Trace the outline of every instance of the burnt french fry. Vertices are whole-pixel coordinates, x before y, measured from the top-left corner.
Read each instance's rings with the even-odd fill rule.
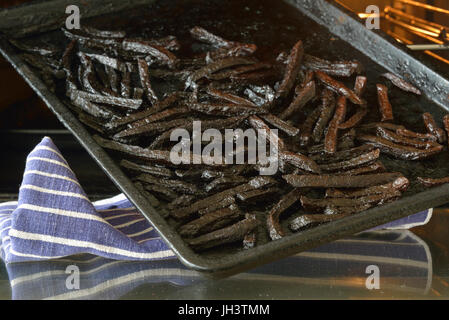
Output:
[[[322,224],[327,223],[338,220],[347,216],[347,214],[308,214],[306,215],[302,215],[296,218],[291,221],[289,226],[292,231],[297,231],[316,226]]]
[[[131,73],[127,71],[126,71],[122,74],[122,78],[120,84],[120,92],[122,97],[126,98],[130,98],[131,94]]]
[[[263,136],[263,137],[265,141],[270,141],[271,144],[279,151],[284,149],[285,147],[284,141],[277,135],[267,126],[263,120],[256,116],[252,116],[248,118],[249,124],[256,130],[264,130],[259,133]]]
[[[247,88],[248,89],[245,89],[244,93],[248,98],[250,100],[256,105],[260,107],[261,107],[268,104],[270,102],[264,97],[263,97],[256,93],[252,90]]]
[[[138,146],[128,145],[114,141],[106,139],[96,135],[93,138],[98,144],[104,148],[112,150],[117,151],[137,157],[146,160],[154,161],[155,160],[160,160],[163,162],[170,162],[169,151],[153,150],[147,150]]]
[[[142,185],[145,191],[149,192],[151,194],[155,194],[160,198],[162,198],[167,201],[173,201],[179,197],[179,194],[174,191],[170,188],[165,186],[159,185],[143,184],[142,182]]]
[[[427,141],[435,142],[438,140],[437,139],[434,135],[427,133],[426,134],[414,132],[407,129],[396,129],[395,131],[397,134],[407,138],[418,139],[416,140]]]
[[[259,190],[260,189],[238,193],[236,196],[239,200],[244,201],[262,201],[267,199],[265,197],[269,195],[270,196],[279,192],[279,188],[267,188],[269,189]]]
[[[148,65],[146,61],[143,59],[139,58],[137,61],[139,73],[141,84],[145,92],[148,99],[153,105],[157,103],[158,102],[158,98],[151,86],[150,77],[148,69]]]
[[[121,45],[120,39],[114,38],[110,38],[96,37],[90,36],[85,33],[75,30],[68,30],[64,28],[62,30],[66,37],[72,40],[76,40],[80,44],[85,47],[94,49],[103,50],[109,52],[120,49]]]
[[[398,130],[402,130],[407,129],[402,125],[401,125],[385,122],[374,122],[365,124],[359,126],[358,129],[367,130],[372,129],[376,129],[379,127],[388,129],[394,131]]]
[[[334,154],[337,150],[337,137],[338,133],[339,125],[342,122],[346,115],[346,110],[347,106],[346,103],[346,99],[344,96],[340,96],[337,101],[337,105],[334,116],[330,122],[325,136],[325,140],[324,144],[325,148],[325,153]]]
[[[200,69],[196,71],[191,75],[190,75],[186,81],[186,88],[195,87],[197,81],[204,77],[208,77],[209,75],[214,73],[223,69],[229,68],[233,66],[254,64],[255,63],[254,59],[250,59],[241,57],[228,57],[230,58],[225,58],[211,63]]]
[[[418,149],[413,147],[401,145],[395,143],[381,137],[374,136],[370,135],[360,135],[356,137],[359,141],[370,144],[381,150],[381,152],[403,160],[419,160],[428,158],[437,154],[441,152],[443,148],[441,145],[425,149]]]
[[[430,113],[427,112],[422,115],[425,126],[428,132],[436,137],[439,143],[444,143],[447,139],[446,132],[437,125],[433,117]]]
[[[192,71],[186,70],[171,70],[154,68],[154,67],[150,65],[151,68],[149,69],[152,77],[169,81],[179,80],[184,81],[186,81],[188,77],[192,74]]]
[[[339,175],[358,175],[380,173],[385,172],[387,171],[385,167],[380,161],[377,161],[373,163],[365,166],[364,166],[348,170],[337,171],[332,174]]]
[[[271,114],[267,114],[265,115],[261,115],[261,118],[273,126],[289,135],[290,136],[297,136],[300,131],[299,129],[291,125],[287,122]]]
[[[98,144],[104,148],[116,151],[153,163],[161,163],[169,165],[173,165],[173,164],[170,158],[170,151],[160,150],[153,150],[142,148],[138,146],[133,145],[129,145],[115,141],[106,139],[101,137],[95,134],[93,137]],[[214,166],[214,162],[210,159],[205,161],[203,156],[204,163],[210,163],[211,166]],[[194,159],[199,156],[193,155],[191,157],[191,162],[198,161]]]
[[[155,135],[159,134],[164,133],[174,128],[186,127],[192,123],[192,119],[187,118],[187,119],[182,118],[178,119],[166,121],[156,122],[134,128],[131,130],[124,130],[118,133],[113,136],[114,139],[120,138],[139,135]]]
[[[147,173],[156,176],[164,177],[168,178],[173,176],[173,174],[171,170],[167,168],[155,166],[144,165],[135,163],[125,159],[120,162],[120,166],[130,170],[143,173]]]
[[[348,88],[342,83],[334,79],[328,75],[320,71],[316,71],[315,76],[329,88],[337,93],[346,97],[353,103],[357,105],[365,105],[367,101],[365,101],[358,96],[355,92]]]
[[[21,50],[30,53],[39,54],[40,56],[47,57],[51,57],[56,55],[60,52],[59,48],[49,43],[45,43],[45,46],[39,46],[15,40],[16,39],[9,39],[8,41],[16,47]]]
[[[150,45],[154,45],[156,46],[163,47],[168,50],[173,51],[178,51],[181,47],[181,45],[178,40],[175,36],[170,35],[165,37],[156,39],[151,39],[147,40]]]
[[[171,94],[148,109],[135,113],[129,115],[115,120],[111,122],[111,127],[115,128],[133,122],[143,119],[155,113],[162,111],[167,108],[173,105],[179,98],[176,92],[175,94]]]
[[[153,140],[152,142],[148,147],[148,149],[157,149],[162,147],[166,142],[170,140],[171,135],[174,130],[179,129],[175,127],[172,128],[162,133]]]
[[[136,177],[136,181],[137,180],[141,182],[150,184],[160,186],[166,187],[178,192],[185,194],[190,194],[195,195],[200,193],[198,189],[195,185],[180,180],[160,178],[161,177],[156,177],[147,173],[143,173]]]
[[[449,177],[439,178],[436,179],[432,178],[428,178],[418,177],[417,180],[418,182],[426,187],[431,187],[438,186],[444,184],[449,183]]]
[[[223,116],[248,116],[258,114],[263,114],[268,112],[266,110],[258,107],[254,107],[247,105],[225,104],[200,103],[193,103],[189,105],[190,109],[198,112],[210,115]]]
[[[389,101],[388,95],[388,91],[387,87],[381,84],[377,84],[378,103],[381,116],[381,121],[390,121],[394,119],[393,114],[392,107]]]
[[[135,110],[139,108],[142,104],[142,100],[138,99],[130,99],[110,96],[106,96],[98,94],[89,93],[85,91],[75,90],[71,90],[70,95],[74,98],[78,96],[86,100],[97,103],[105,104],[114,105]]]
[[[101,134],[105,134],[105,130],[106,131],[103,125],[98,122],[94,117],[88,114],[81,112],[78,115],[79,120],[88,127],[92,129]]]
[[[207,192],[216,191],[220,191],[224,189],[233,187],[237,185],[239,185],[246,182],[246,178],[237,175],[237,176],[226,177],[222,177],[215,179],[211,182],[205,186],[206,193]]]
[[[135,184],[134,185],[138,191],[145,195],[145,196],[153,207],[158,209],[163,217],[165,218],[168,216],[168,212],[164,210],[162,210],[161,206],[161,202],[154,196],[148,192],[147,191],[143,185],[139,182],[137,181],[133,183]]]
[[[269,69],[272,67],[270,64],[261,62],[262,63],[256,63],[249,65],[245,65],[228,70],[226,70],[219,72],[214,73],[207,76],[208,79],[217,81],[232,78],[230,77],[236,76],[247,73],[261,70],[265,69]]]
[[[208,233],[227,226],[235,222],[242,214],[235,205],[231,205],[230,207],[221,209],[204,215],[199,218],[192,221],[184,225],[179,228],[179,234],[183,237],[195,237],[202,234]]]
[[[63,79],[65,72],[59,69],[62,67],[61,62],[52,58],[46,57],[41,57],[35,54],[25,53],[20,54],[21,58],[25,60],[29,64],[33,67],[39,69],[43,75],[49,75],[53,76],[58,79]]]
[[[449,138],[449,115],[445,115],[443,118],[443,124],[447,135]],[[449,142],[449,139],[448,140]]]
[[[254,85],[249,85],[249,88],[255,93],[259,95],[263,96],[266,102],[270,103],[270,102],[274,101],[276,93],[274,89],[269,85],[264,85],[260,86]]]
[[[187,207],[179,208],[170,214],[176,219],[184,219],[199,211],[208,207],[228,197],[232,197],[240,193],[257,189],[270,185],[275,184],[275,180],[269,177],[262,176],[251,179],[249,182],[233,188],[225,190],[213,195],[200,200],[194,203]]]
[[[137,121],[129,125],[129,128],[119,132],[114,135],[115,138],[120,138],[139,135],[144,134],[151,134],[167,130],[168,129],[173,128],[185,122],[185,119],[179,119],[163,122],[158,122],[159,120],[175,115],[181,115],[186,113],[190,110],[186,107],[182,107],[184,108],[168,109],[160,112],[149,116],[143,119]]]
[[[394,132],[390,131],[387,129],[378,126],[377,131],[378,136],[379,136],[392,142],[408,146],[411,146],[420,149],[426,149],[440,146],[437,142],[429,141],[423,141],[415,139],[409,138],[399,135]]]
[[[320,116],[322,109],[317,107],[308,115],[302,126],[300,136],[300,145],[304,147],[308,145],[311,141],[313,129],[316,122]]]
[[[204,129],[213,128],[218,130],[223,129],[229,128],[238,125],[246,118],[241,116],[231,117],[225,119],[202,121],[202,128]],[[155,149],[163,144],[169,140],[172,132],[174,130],[181,128],[187,129],[188,127],[192,127],[193,120],[186,120],[177,123],[176,127],[172,127],[158,136],[158,137],[153,140],[149,147],[151,149]],[[175,120],[173,121],[179,121]]]
[[[369,145],[362,145],[357,147],[346,150],[338,151],[333,154],[325,154],[327,153],[311,155],[310,158],[317,162],[319,164],[335,163],[342,161],[349,160],[361,155],[374,150],[376,147]]]
[[[254,218],[247,218],[231,226],[211,232],[206,234],[187,241],[188,244],[196,251],[200,251],[204,250],[221,245],[235,242],[243,240],[246,235],[256,228],[259,224],[258,220]]]
[[[305,210],[309,212],[320,213],[324,213],[325,209],[329,207],[335,208],[342,207],[356,207],[366,205],[370,205],[370,206],[382,204],[384,203],[400,197],[401,196],[401,192],[394,189],[390,189],[389,192],[368,195],[355,198],[336,198],[316,199],[312,199],[305,196],[300,197],[301,204]]]
[[[175,170],[175,175],[180,178],[187,179],[200,179],[204,171],[208,171],[201,168],[196,168],[194,167],[187,170],[183,170],[181,169]],[[217,171],[220,173],[222,173],[222,171]],[[223,175],[219,176],[222,177]]]
[[[347,160],[340,162],[331,163],[319,166],[323,172],[332,172],[345,170],[345,171],[359,167],[370,163],[378,159],[380,154],[380,149],[376,149],[369,152],[353,158],[354,159]]]
[[[360,97],[363,95],[366,89],[367,83],[367,78],[364,76],[357,76],[355,82],[354,88],[354,92]]]
[[[199,26],[196,26],[190,29],[190,33],[194,39],[204,42],[213,46],[217,48],[230,49],[223,55],[232,56],[238,56],[251,54],[255,52],[257,48],[257,46],[253,44],[243,44],[238,42],[226,40],[221,37],[214,34]]]
[[[396,75],[395,75],[391,73],[385,73],[381,75],[391,81],[394,85],[404,91],[413,93],[419,95],[421,95],[421,91],[412,85]]]
[[[190,205],[194,200],[195,202],[196,197],[192,195],[181,195],[175,199],[168,204],[167,207],[169,210],[173,210],[181,206],[186,206]]]
[[[326,190],[325,198],[356,198],[370,195],[377,194],[391,193],[392,190],[400,191],[402,192],[406,191],[410,183],[408,179],[404,177],[400,177],[395,180],[387,184],[384,184],[362,189],[351,191],[344,190],[330,189]]]
[[[230,76],[231,83],[234,83],[237,87],[239,86],[263,85],[267,83],[273,83],[277,78],[278,74],[275,69],[266,69],[235,75]]]
[[[119,59],[104,55],[98,54],[88,53],[84,53],[89,57],[97,61],[105,66],[107,66],[112,68],[118,71],[123,72],[127,71],[127,68],[126,63],[120,60]]]
[[[206,56],[206,61],[208,62],[227,57],[233,57],[248,56],[252,54],[257,50],[257,46],[253,44],[247,44],[237,43],[235,42],[232,47],[220,48],[213,51],[208,52]]]
[[[105,119],[111,119],[113,118],[113,114],[104,108],[79,96],[74,96],[72,100],[71,101],[73,104],[94,117]]]
[[[387,183],[393,181],[399,177],[403,177],[401,173],[380,173],[378,174],[374,174],[354,176],[321,175],[294,175],[296,174],[284,175],[283,177],[291,186],[298,188],[304,188],[308,187],[313,188],[362,188]]]
[[[338,138],[337,141],[337,149],[340,150],[344,150],[349,149],[354,147],[355,134],[355,130],[351,130],[346,133]],[[309,155],[313,155],[318,153],[322,154],[325,153],[325,147],[324,143],[322,144],[315,145],[309,148],[308,151]]]
[[[149,55],[153,58],[159,63],[163,65],[167,65],[170,68],[174,68],[178,65],[178,60],[176,56],[168,50],[162,46],[151,44],[151,42],[135,39],[124,39],[121,44],[123,50],[135,52],[147,55]]]
[[[212,203],[208,206],[205,208],[198,210],[198,214],[202,216],[223,208],[230,206],[235,204],[235,200],[234,196],[226,196],[226,197],[218,201]]]
[[[300,200],[301,193],[299,189],[294,189],[282,198],[270,211],[267,218],[267,224],[269,235],[272,240],[277,240],[285,236],[285,232],[283,231],[281,226],[279,222],[280,215],[289,208],[296,202]]]
[[[361,205],[349,206],[341,207],[329,206],[325,208],[324,213],[325,215],[332,216],[345,216],[359,213],[368,209],[372,208],[375,204],[363,204]]]
[[[254,107],[256,107],[256,105],[252,102],[244,98],[228,93],[209,87],[208,86],[207,93],[215,97],[235,104],[246,105]]]
[[[302,79],[301,83],[300,88],[304,88],[308,83],[314,80],[314,71],[310,70],[309,69],[306,73],[305,71],[304,77]],[[298,94],[298,93],[295,88],[295,93]]]
[[[349,77],[356,73],[360,73],[363,69],[361,65],[358,61],[342,61],[332,62],[310,55],[306,54],[304,57],[304,66],[311,70],[323,72],[332,76],[345,77]]]
[[[361,122],[368,112],[368,108],[366,106],[362,105],[361,105],[353,115],[347,120],[346,121],[342,120],[340,124],[338,126],[339,129],[349,129],[354,127]],[[357,76],[356,81],[355,79],[354,92],[360,97],[361,97],[365,91],[367,83],[367,78],[363,76]]]
[[[315,143],[319,143],[321,140],[324,133],[325,128],[329,121],[331,119],[335,109],[335,99],[333,93],[329,90],[324,90],[323,93],[321,111],[320,115],[318,119],[312,132],[312,136]]]
[[[229,42],[231,41],[226,40],[221,37],[214,34],[201,27],[197,26],[194,27],[190,29],[190,33],[194,39],[201,41],[214,46],[218,48],[225,47],[229,47],[233,45]]]
[[[308,172],[319,173],[321,172],[321,168],[311,159],[299,153],[295,153],[286,151],[282,151],[280,154],[280,159],[281,163],[287,163],[297,168]]]
[[[171,108],[155,113],[152,114],[146,117],[131,123],[128,126],[128,128],[135,128],[155,122],[156,122],[172,117],[178,117],[187,113],[190,110],[186,107],[179,107],[175,108]]]
[[[100,30],[90,26],[82,26],[81,30],[86,33],[96,37],[107,38],[125,38],[126,36],[126,32],[122,31],[120,31]]]
[[[288,64],[287,64],[283,79],[276,93],[276,98],[285,98],[290,92],[294,85],[295,81],[300,69],[302,60],[304,55],[304,50],[302,41],[300,39],[293,47],[290,53],[288,60]]]
[[[282,112],[279,116],[280,119],[285,120],[290,117],[293,113],[297,112],[303,108],[308,102],[314,98],[316,93],[315,83],[316,82],[312,81],[308,83],[305,86],[299,90],[296,96],[290,105],[289,105],[287,109]]]
[[[360,106],[360,107],[352,117],[346,121],[340,124],[339,124],[338,128],[343,130],[345,129],[349,129],[354,127],[361,122],[368,112],[368,108],[364,107],[365,106]]]
[[[84,67],[82,68],[83,72],[81,76],[81,84],[85,90],[86,90],[91,93],[96,94],[100,94],[102,90],[101,86],[98,82],[95,75],[94,70],[93,64],[90,58],[84,54],[80,52],[79,54],[81,65]]]

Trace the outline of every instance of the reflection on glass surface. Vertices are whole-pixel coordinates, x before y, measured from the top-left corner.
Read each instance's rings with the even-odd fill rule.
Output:
[[[170,299],[227,299],[318,298],[417,297],[426,296],[432,283],[432,258],[427,244],[410,231],[399,231],[375,231],[365,232],[353,237],[333,242],[312,250],[221,280],[212,280],[205,278],[199,273],[188,269],[175,259],[150,262],[127,262],[111,260],[85,254],[62,259],[44,262],[13,263],[6,266],[13,299],[117,299],[121,298]],[[366,286],[367,279],[373,274],[366,272],[368,266],[376,266],[379,271],[379,290],[368,290]],[[74,289],[70,284],[73,279],[73,266],[79,269],[79,289]]]

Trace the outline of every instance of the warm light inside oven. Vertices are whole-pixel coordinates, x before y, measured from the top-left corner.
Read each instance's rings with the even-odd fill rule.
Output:
[[[354,12],[362,19],[377,18],[381,18],[381,28],[401,43],[408,46],[412,50],[419,50],[432,57],[444,63],[449,64],[449,1],[445,0],[434,0],[430,1],[424,0],[369,0],[364,1],[346,0],[335,0],[337,3]],[[370,5],[378,5],[381,14],[365,12],[366,7]]]

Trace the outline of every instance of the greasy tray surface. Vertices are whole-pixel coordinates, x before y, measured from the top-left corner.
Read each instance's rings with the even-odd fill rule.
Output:
[[[346,235],[361,231],[430,207],[440,205],[449,201],[449,186],[445,185],[425,192],[415,181],[416,176],[437,177],[449,176],[449,154],[447,150],[433,159],[417,162],[406,162],[383,156],[381,160],[389,171],[400,171],[411,180],[412,185],[400,200],[347,218],[295,234],[291,234],[280,240],[269,242],[266,234],[257,248],[244,252],[235,246],[229,246],[199,255],[191,250],[164,219],[152,208],[123,173],[115,161],[94,142],[89,133],[58,98],[47,89],[27,65],[22,62],[7,43],[2,41],[2,52],[46,102],[120,188],[150,221],[186,265],[201,271],[222,275],[229,274],[331,241]],[[184,45],[189,38],[188,30],[197,24],[228,39],[257,44],[260,49],[257,54],[261,59],[272,58],[282,50],[289,50],[298,39],[303,40],[306,52],[327,59],[357,59],[364,64],[369,83],[366,97],[372,109],[376,109],[375,83],[382,81],[379,74],[386,72],[383,68],[312,20],[286,4],[270,1],[191,1],[166,1],[155,5],[110,15],[87,19],[84,23],[106,29],[122,29],[132,36],[160,37],[171,34],[177,36]],[[425,131],[420,115],[425,111],[431,112],[439,120],[446,111],[428,99],[403,93],[398,89],[392,89],[390,96],[397,122],[417,131]],[[67,42],[58,30],[38,36],[35,41],[49,41],[63,47]],[[373,112],[364,122],[378,120],[378,115]],[[295,214],[283,216],[284,230],[287,223]],[[336,9],[320,1],[322,10],[329,6],[331,12]],[[309,1],[296,1],[306,5]],[[439,79],[430,79],[429,84]],[[408,56],[404,54],[403,58],[407,60]]]

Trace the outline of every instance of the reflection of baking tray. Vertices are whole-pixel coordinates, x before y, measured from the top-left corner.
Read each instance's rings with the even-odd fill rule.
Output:
[[[182,41],[191,26],[199,25],[219,33],[227,38],[255,43],[268,53],[271,46],[288,50],[298,38],[304,40],[306,52],[330,59],[357,59],[365,65],[369,82],[367,101],[376,101],[373,88],[381,73],[387,69],[400,75],[416,84],[431,100],[402,93],[398,90],[392,91],[391,99],[399,122],[410,128],[422,131],[420,105],[440,119],[449,105],[446,95],[449,91],[449,82],[390,43],[390,39],[367,30],[349,15],[323,0],[317,1],[303,0],[291,1],[298,10],[294,9],[283,3],[251,0],[239,1],[192,1],[188,2],[166,1],[153,7],[147,6],[88,19],[90,24],[107,29],[112,23],[115,29],[122,28],[134,35],[163,28],[165,34],[174,34]],[[112,159],[93,139],[91,135],[59,98],[50,92],[38,77],[18,56],[3,37],[1,44],[2,54],[7,58],[101,166],[114,182],[129,198],[152,224],[183,262],[188,266],[215,276],[230,274],[332,241],[343,236],[361,231],[449,201],[449,185],[425,191],[415,184],[398,201],[377,208],[299,233],[291,234],[280,240],[264,243],[250,250],[242,251],[230,246],[202,254],[194,253],[163,218],[154,210]],[[405,162],[385,157],[381,159],[390,171],[400,171],[413,181],[416,176],[449,176],[448,151],[430,160],[419,162]],[[51,21],[60,21],[65,11],[65,1],[55,0],[53,8],[59,5],[62,15],[57,16],[58,11],[54,9],[52,17],[36,18],[36,24],[45,21],[45,28],[51,30]],[[108,1],[92,1],[88,12],[102,14],[114,11],[114,0]],[[35,35],[36,41],[49,40],[54,44],[64,46],[60,30]],[[30,9],[27,5],[8,11],[8,17],[20,15]],[[25,19],[28,30],[43,30],[33,27],[32,19]],[[38,2],[32,11],[40,13],[39,6],[47,6],[48,2]],[[328,27],[344,40],[337,39],[321,25]],[[7,31],[0,22],[0,26],[9,37],[19,32]],[[350,41],[352,45],[364,52],[357,51],[345,41]],[[21,25],[15,25],[18,31]],[[105,6],[105,2],[112,4]]]

